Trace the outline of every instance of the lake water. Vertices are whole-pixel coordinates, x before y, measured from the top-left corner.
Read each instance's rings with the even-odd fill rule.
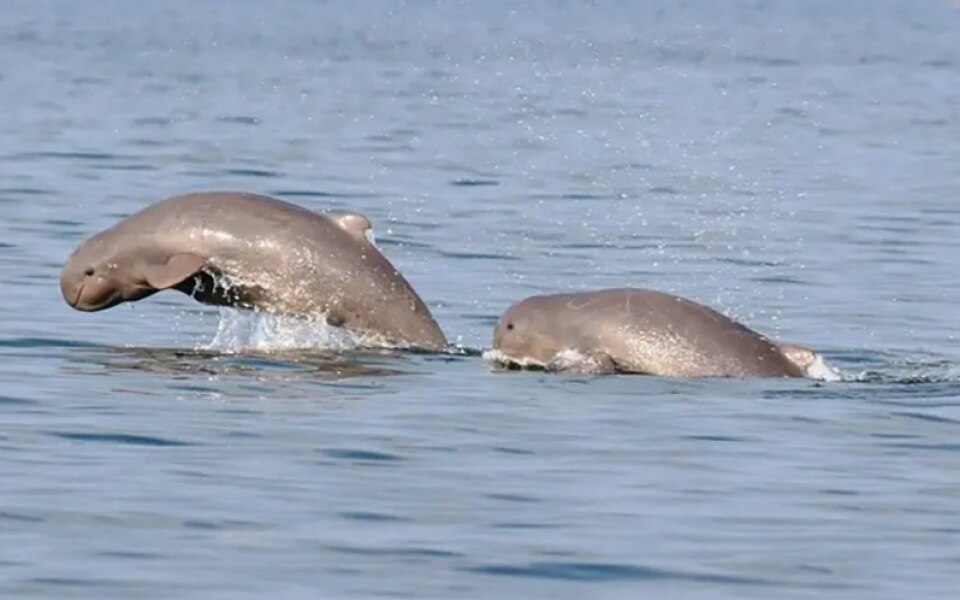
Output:
[[[960,270],[960,8],[950,0],[763,2],[535,2],[531,3],[163,2],[12,0],[0,18],[0,596],[6,598],[185,598],[953,598],[960,587]],[[60,297],[57,280],[65,256],[85,237],[156,200],[188,190],[235,189],[271,194],[318,210],[350,208],[371,217],[382,250],[403,271],[463,353],[333,352],[325,332],[290,332],[171,293],[92,315],[71,310]],[[478,353],[489,347],[494,320],[514,301],[536,293],[626,285],[660,288],[718,307],[764,333],[821,350],[844,381],[684,380],[630,376],[592,378],[532,372],[497,372]]]

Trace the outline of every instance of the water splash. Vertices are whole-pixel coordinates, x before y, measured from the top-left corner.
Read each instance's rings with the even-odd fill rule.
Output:
[[[516,358],[508,355],[497,349],[489,349],[483,351],[481,355],[482,359],[492,363],[494,366],[507,369],[517,369],[546,370],[547,366],[543,363],[527,357]]]
[[[870,368],[848,373],[842,373],[843,380],[859,383],[906,384],[955,383],[960,382],[960,364],[947,360],[901,360],[894,361],[879,368]]]
[[[823,356],[814,352],[814,362],[805,368],[805,375],[809,378],[827,382],[836,382],[846,380],[839,370],[827,364]]]
[[[223,353],[260,352],[273,352],[306,349],[315,350],[346,351],[369,346],[388,347],[383,341],[351,332],[345,329],[329,325],[323,316],[309,317],[297,317],[220,307],[218,327],[212,340],[198,349],[209,350]]]

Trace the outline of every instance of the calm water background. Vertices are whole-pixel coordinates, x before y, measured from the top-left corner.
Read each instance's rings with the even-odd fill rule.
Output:
[[[22,1],[5,2],[0,31],[0,596],[12,598],[358,598],[955,597],[960,581],[960,363],[957,254],[960,249],[960,12],[949,0],[756,2],[455,3]],[[61,300],[56,282],[63,259],[81,239],[155,200],[185,191],[222,188],[264,192],[318,209],[351,208],[371,216],[382,250],[408,275],[451,338],[473,351],[488,347],[494,320],[512,301],[539,292],[636,284],[676,292],[717,306],[764,332],[821,349],[844,382],[598,378],[495,372],[478,356],[324,352],[319,332],[312,350],[283,350],[290,336],[170,293],[94,315],[74,312]]]

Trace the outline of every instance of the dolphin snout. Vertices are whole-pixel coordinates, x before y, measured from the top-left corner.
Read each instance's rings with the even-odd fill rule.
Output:
[[[73,308],[80,309],[79,307],[88,278],[85,273],[79,271],[73,263],[69,262],[65,266],[61,274],[60,281],[60,287],[63,298]]]
[[[61,291],[65,301],[72,307],[76,309],[82,295],[84,284],[82,281],[78,282],[69,282],[65,280],[61,280]]]
[[[503,328],[502,319],[497,322],[495,326],[493,334],[493,348],[500,348],[503,337]]]

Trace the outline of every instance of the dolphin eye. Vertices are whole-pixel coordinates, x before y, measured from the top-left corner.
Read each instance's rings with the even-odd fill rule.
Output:
[[[513,330],[514,328],[514,324],[512,323],[508,323],[506,327],[507,327],[508,330]]]
[[[88,277],[89,277],[93,276],[95,272],[94,268],[90,267],[84,271],[84,275]]]

